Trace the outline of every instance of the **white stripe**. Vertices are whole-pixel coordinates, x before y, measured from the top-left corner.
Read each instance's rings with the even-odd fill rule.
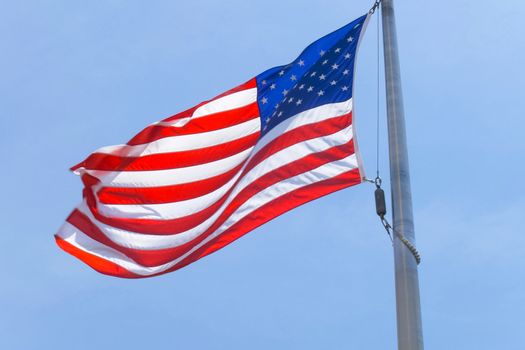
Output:
[[[138,145],[119,145],[102,147],[93,153],[109,154],[117,156],[136,157],[157,154],[194,150],[218,145],[238,139],[255,133],[260,130],[260,118],[254,115],[254,118],[242,123],[225,128],[202,133],[167,137],[149,143]]]
[[[193,112],[192,116],[171,121],[161,121],[151,124],[154,125],[181,127],[191,120],[207,116],[213,114],[227,111],[244,107],[256,101],[257,95],[257,88],[252,88],[240,91],[210,101],[199,107]]]
[[[205,239],[179,258],[165,264],[153,267],[145,267],[136,263],[122,254],[114,250],[91,239],[79,230],[66,223],[60,230],[58,235],[69,243],[79,248],[117,264],[123,267],[133,273],[145,276],[165,271],[180,262],[192,253],[225,231],[241,219],[245,217],[261,206],[270,202],[274,199],[305,186],[337,176],[357,167],[356,155],[354,154],[346,158],[330,163],[325,164],[318,168],[284,180],[260,192],[238,208],[219,229]]]
[[[145,171],[114,171],[84,170],[89,174],[97,178],[102,182],[102,186],[113,187],[152,187],[173,185],[198,181],[222,174],[234,168],[245,161],[250,154],[252,147],[228,157],[207,163],[187,167],[163,170]]]
[[[119,252],[114,249],[104,245],[86,235],[80,230],[66,221],[62,226],[57,234],[62,239],[75,247],[98,257],[114,263],[124,268],[129,271],[139,275],[145,276],[153,274],[157,271],[163,271],[169,268],[169,263],[152,268],[145,267],[136,263],[125,255]]]
[[[239,108],[249,105],[251,103],[256,102],[257,94],[257,88],[249,88],[251,89],[244,90],[227,95],[211,101],[208,103],[196,109],[193,114],[191,118],[198,118],[217,113]]]
[[[256,101],[257,97],[257,88],[253,88],[236,92],[229,95],[221,97],[215,100],[213,100],[197,108],[190,117],[183,118],[170,121],[160,121],[152,124],[152,125],[171,126],[180,128],[187,124],[191,120],[207,116],[211,114],[219,113],[229,111],[235,109],[244,107]]]
[[[108,204],[98,203],[97,208],[102,215],[109,217],[166,220],[180,218],[198,212],[209,207],[215,203],[227,193],[235,183],[241,174],[240,169],[228,182],[215,190],[198,197],[170,203],[137,205],[129,204]]]
[[[87,206],[84,201],[77,209],[89,218],[110,240],[123,247],[146,250],[153,250],[177,247],[194,239],[200,235],[212,226],[223,211],[226,204],[223,204],[220,209],[205,221],[189,230],[177,234],[167,235],[160,235],[144,233],[138,233],[117,228],[103,223],[97,220]]]

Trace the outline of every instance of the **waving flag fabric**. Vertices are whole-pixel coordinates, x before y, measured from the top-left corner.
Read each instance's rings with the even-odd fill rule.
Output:
[[[71,169],[82,178],[84,186],[83,201],[71,214],[55,236],[58,246],[80,259],[101,273],[128,278],[150,277],[176,270],[223,247],[262,224],[299,205],[327,194],[362,182],[363,176],[352,121],[354,67],[358,44],[368,18],[364,16],[311,44],[290,64],[271,68],[236,88],[183,112],[148,126],[126,144],[100,148]]]

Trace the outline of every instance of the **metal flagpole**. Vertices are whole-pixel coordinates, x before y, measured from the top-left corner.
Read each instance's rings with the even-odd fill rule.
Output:
[[[398,345],[398,350],[423,350],[423,343],[417,263],[415,257],[403,240],[413,242],[415,237],[414,232],[407,146],[399,63],[393,0],[382,0],[382,17],[387,106],[387,112],[391,187],[394,246],[395,277]]]

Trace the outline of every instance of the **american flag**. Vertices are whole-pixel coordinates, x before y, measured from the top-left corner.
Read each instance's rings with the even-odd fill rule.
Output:
[[[227,245],[255,228],[293,208],[334,191],[361,183],[364,177],[352,124],[353,80],[357,48],[368,19],[365,15],[311,44],[292,63],[269,69],[243,84],[195,107],[148,126],[125,144],[100,148],[71,169],[84,181],[83,201],[69,216],[55,236],[58,245],[99,272],[110,275],[129,278],[150,277],[179,269]]]

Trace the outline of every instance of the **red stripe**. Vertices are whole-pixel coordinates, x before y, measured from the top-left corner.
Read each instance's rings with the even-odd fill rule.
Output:
[[[128,142],[128,145],[137,145],[149,143],[163,138],[176,136],[197,134],[227,128],[251,120],[259,116],[258,106],[256,102],[247,105],[242,107],[221,112],[194,119],[190,119],[190,121],[182,127],[155,125],[148,126],[141,132]]]
[[[259,133],[254,133],[249,135],[241,137],[235,140],[221,144],[204,148],[178,152],[154,154],[137,157],[127,157],[98,153],[91,154],[84,162],[78,165],[90,170],[115,171],[131,171],[164,170],[193,166],[226,158],[245,150],[253,146],[259,137]]]
[[[221,94],[220,94],[209,100],[204,101],[193,107],[183,112],[174,115],[161,121],[166,122],[173,121],[179,119],[181,119],[187,116],[191,116],[195,110],[204,105],[210,102],[225,96],[230,95],[234,93],[246,90],[257,87],[256,78],[252,78],[246,82]],[[191,110],[191,114],[186,113]]]
[[[91,194],[86,196],[89,209],[95,218],[104,224],[125,230],[140,233],[163,235],[171,235],[189,230],[209,219],[213,214],[217,212],[227,199],[231,189],[218,200],[207,207],[201,210],[186,216],[174,219],[159,220],[153,219],[124,218],[114,217],[109,217],[105,216],[99,212],[94,201]]]
[[[168,203],[187,200],[205,195],[219,188],[233,178],[235,174],[241,170],[243,163],[222,174],[199,181],[168,186],[152,187],[119,188],[117,187],[103,187],[97,193],[97,197],[101,203],[108,204],[155,204]]]
[[[199,106],[209,102],[220,98],[234,93],[246,90],[253,88],[256,88],[257,86],[256,78],[253,78],[242,84],[216,96],[210,100],[207,101],[200,104]],[[168,118],[164,121],[167,121],[171,118]]]
[[[87,252],[78,248],[59,237],[60,236],[55,235],[55,239],[57,244],[61,249],[84,262],[95,270],[103,274],[125,278],[138,278],[146,276],[137,275],[130,272],[124,268],[119,265],[107,260]]]
[[[297,162],[289,164],[267,174],[251,184],[246,188],[240,192],[209,229],[195,239],[180,246],[172,248],[155,250],[142,250],[127,248],[117,245],[107,238],[99,228],[95,225],[83,214],[78,211],[74,211],[67,221],[79,229],[91,238],[116,250],[126,255],[140,264],[144,266],[157,266],[172,261],[188,251],[207,237],[220,227],[244,202],[263,189],[285,179],[315,168],[325,163],[331,162],[348,156],[349,152],[353,152],[353,143],[351,142],[345,145],[332,148],[329,153],[326,151],[305,157],[301,163]],[[168,225],[162,229],[173,231],[173,227]]]
[[[216,96],[209,100],[204,101],[193,107],[184,111],[162,120],[162,122],[169,122],[188,117],[191,117],[196,109],[200,108],[202,106],[220,98],[238,92],[258,87],[257,86],[255,77],[246,82],[221,94]]]

